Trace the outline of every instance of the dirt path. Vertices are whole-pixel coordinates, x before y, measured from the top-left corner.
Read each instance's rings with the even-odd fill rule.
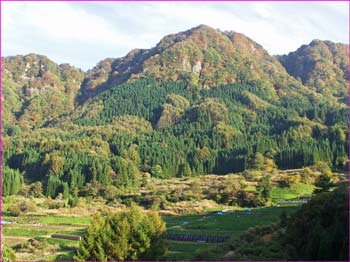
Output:
[[[3,228],[22,228],[36,230],[42,229],[51,230],[83,230],[87,227],[83,226],[75,226],[57,225],[51,225],[37,224],[39,225],[31,224],[23,224],[17,223],[19,224],[14,224],[3,226]]]
[[[16,240],[29,240],[30,238],[29,237],[25,237],[11,236],[3,236],[4,239],[7,240],[5,239]]]

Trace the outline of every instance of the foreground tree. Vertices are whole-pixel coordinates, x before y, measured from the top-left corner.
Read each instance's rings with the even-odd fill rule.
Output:
[[[96,216],[93,222],[88,228],[86,233],[81,242],[75,257],[78,261],[95,260],[101,261],[114,260],[148,260],[160,258],[165,252],[165,243],[162,237],[165,232],[165,224],[156,212],[143,212],[138,206],[132,206],[129,211],[112,214],[103,217],[100,215]]]
[[[345,183],[333,191],[329,192],[324,192],[316,195],[295,214],[289,220],[286,229],[286,235],[285,243],[291,260],[322,260],[326,261],[339,260],[349,260],[349,239],[348,235],[349,229],[349,210],[347,184]]]

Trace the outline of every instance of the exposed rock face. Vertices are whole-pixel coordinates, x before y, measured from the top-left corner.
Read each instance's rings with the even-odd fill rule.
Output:
[[[182,60],[182,71],[187,71],[187,72],[191,71],[191,65],[189,61],[185,58]]]
[[[197,74],[200,74],[202,67],[202,65],[200,61],[197,61],[195,65],[193,66],[192,71]]]

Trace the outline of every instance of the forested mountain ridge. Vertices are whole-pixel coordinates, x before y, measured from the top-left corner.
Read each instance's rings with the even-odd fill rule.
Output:
[[[347,108],[342,98],[343,86],[337,84],[346,81],[348,74],[336,74],[340,79],[334,85],[334,90],[340,90],[330,94],[323,89],[305,84],[289,74],[276,57],[270,56],[262,47],[243,35],[232,32],[222,32],[203,25],[184,32],[167,36],[154,48],[147,50],[134,50],[123,58],[105,60],[86,73],[68,65],[58,65],[41,55],[16,56],[3,59],[4,129],[4,177],[8,177],[10,190],[4,194],[15,194],[20,186],[10,186],[23,180],[27,183],[42,182],[44,194],[53,198],[62,193],[64,198],[81,196],[93,190],[101,194],[118,189],[139,188],[144,175],[160,178],[197,176],[210,173],[224,174],[252,169],[262,170],[267,166],[280,169],[305,167],[322,161],[334,168],[345,168],[347,164]],[[343,68],[348,60],[341,59],[339,63],[333,63],[332,68]]]
[[[119,84],[143,77],[151,77],[161,81],[185,81],[188,87],[193,87],[201,89],[228,83],[244,83],[248,81],[258,81],[261,87],[268,90],[273,95],[277,93],[282,96],[286,91],[293,91],[320,99],[316,93],[326,95],[329,100],[342,103],[346,103],[346,84],[349,77],[347,46],[343,44],[326,41],[314,40],[308,45],[304,45],[294,52],[281,56],[272,56],[260,45],[242,34],[231,31],[222,32],[204,25],[200,25],[189,30],[164,37],[153,49],[134,49],[122,58],[109,58],[101,61],[93,68],[85,73],[66,64],[58,65],[43,56],[32,54],[25,56],[7,57],[3,58],[3,77],[6,91],[6,86],[16,86],[14,91],[17,95],[8,95],[13,99],[23,100],[45,90],[49,87],[69,93],[69,108],[72,109],[73,98],[83,103],[87,98]],[[27,120],[31,123],[36,120]]]
[[[74,108],[74,101],[85,74],[81,70],[66,64],[58,65],[43,55],[31,54],[25,56],[17,55],[19,56],[4,57],[2,61],[2,82],[4,102],[3,109],[3,120],[5,133],[16,133],[18,129],[28,130],[40,127],[46,122],[54,119],[64,113],[71,112]]]
[[[163,81],[173,81],[184,80],[191,86],[199,88],[209,88],[220,84],[241,82],[258,80],[263,82],[264,86],[275,91],[282,87],[288,87],[302,86],[294,78],[289,76],[283,67],[275,57],[269,55],[263,47],[242,34],[231,31],[222,32],[204,25],[200,25],[189,30],[164,37],[155,47],[147,50],[141,49],[133,50],[123,58],[107,59],[99,62],[97,66],[88,72],[82,87],[82,94],[91,95],[131,79],[136,79],[142,77],[151,77]]]
[[[316,90],[321,93],[331,96],[338,97],[340,101],[345,102],[348,96],[347,91],[347,84],[349,80],[349,50],[347,45],[339,43],[334,43],[330,41],[313,40],[310,44],[301,46],[298,50],[287,55],[279,56],[279,59],[289,74],[301,80],[303,84]]]

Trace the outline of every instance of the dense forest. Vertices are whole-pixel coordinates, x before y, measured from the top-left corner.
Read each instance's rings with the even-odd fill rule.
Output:
[[[42,194],[54,198],[60,194],[67,199],[105,191],[112,186],[114,190],[138,188],[146,176],[161,178],[199,176],[205,174],[225,174],[253,169],[262,170],[267,163],[281,169],[291,169],[309,166],[321,161],[336,169],[347,169],[347,108],[344,102],[344,86],[350,74],[344,69],[346,51],[340,43],[336,45],[330,42],[315,41],[288,56],[272,57],[262,47],[243,35],[238,33],[217,31],[206,26],[200,26],[184,32],[166,37],[154,48],[149,50],[137,50],[120,59],[103,61],[86,74],[70,65],[57,65],[45,57],[36,55],[9,57],[3,60],[4,70],[3,87],[4,91],[3,158],[3,195],[18,194],[23,183],[30,185],[28,192],[34,192],[39,188]],[[308,70],[308,75],[298,75],[301,71],[293,63],[297,56],[308,65],[311,59],[322,59],[321,65]],[[327,88],[320,86],[313,80],[318,74],[323,76]],[[334,82],[333,92],[328,91]],[[339,62],[332,64],[331,59]]]
[[[273,160],[280,169],[305,167],[320,161],[326,162],[335,168],[345,168],[347,160],[345,126],[347,114],[347,109],[329,105],[326,100],[313,105],[308,99],[269,99],[268,95],[258,87],[259,83],[235,84],[222,85],[208,90],[199,90],[187,87],[184,82],[159,83],[152,79],[141,79],[134,82],[116,86],[96,97],[73,114],[54,121],[48,127],[18,134],[14,136],[4,138],[4,144],[9,150],[4,151],[4,163],[5,195],[18,192],[25,172],[25,181],[32,183],[38,181],[42,182],[47,196],[55,197],[61,192],[65,198],[88,183],[97,183],[101,185],[113,185],[118,188],[138,186],[144,173],[161,178],[191,176],[213,173],[224,174],[252,169],[262,169],[266,160]]]

